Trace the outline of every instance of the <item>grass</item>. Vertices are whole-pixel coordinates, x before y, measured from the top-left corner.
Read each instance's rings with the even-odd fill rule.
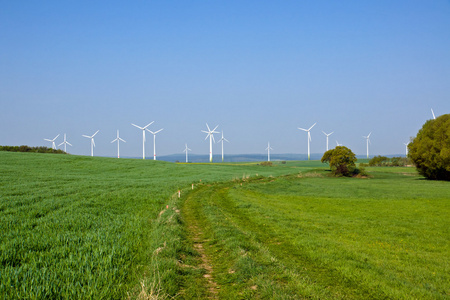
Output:
[[[448,183],[423,180],[412,168],[366,168],[371,179],[331,178],[321,162],[274,162],[271,168],[254,163],[202,164],[175,164],[157,161],[24,153],[0,152],[0,294],[2,298],[24,298],[29,299],[52,298],[156,299],[217,297],[224,298],[271,298],[275,299],[320,298],[415,298],[444,299],[449,297],[449,233],[450,187]]]
[[[450,187],[447,182],[435,182],[423,180],[408,168],[394,170],[383,168],[369,168],[373,179],[331,178],[317,170],[314,176],[287,176],[275,179],[260,178],[242,182],[225,183],[211,187],[204,186],[188,196],[183,210],[187,223],[196,221],[202,229],[208,255],[213,258],[213,275],[219,287],[220,298],[258,298],[288,299],[307,298],[336,299],[395,298],[445,299],[450,296],[449,281],[449,239]]]
[[[137,297],[142,289],[141,282],[149,289],[156,283],[164,288],[161,294],[176,295],[179,289],[178,276],[176,265],[178,253],[184,251],[181,247],[181,225],[176,207],[180,200],[173,196],[177,190],[190,188],[192,183],[210,183],[259,174],[274,175],[297,172],[295,164],[286,164],[279,168],[265,168],[257,165],[249,166],[217,165],[199,166],[194,164],[180,165],[165,162],[62,155],[0,152],[0,164],[3,168],[0,177],[0,295],[4,298],[122,298],[126,296]],[[159,253],[154,252],[165,245]]]

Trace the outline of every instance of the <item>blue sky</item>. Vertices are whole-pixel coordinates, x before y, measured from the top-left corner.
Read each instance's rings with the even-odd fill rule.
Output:
[[[326,139],[322,131],[331,132],[330,144],[334,146],[337,140],[358,154],[366,153],[364,136],[372,131],[370,153],[376,155],[404,153],[404,145],[431,116],[431,107],[437,116],[450,112],[450,1],[132,1],[0,1],[0,145],[52,145],[42,139],[62,134],[56,143],[61,143],[64,132],[72,146],[68,150],[71,154],[90,155],[90,141],[82,136],[97,132],[95,155],[116,156],[116,147],[112,143],[118,129],[126,144],[121,144],[121,156],[142,156],[142,133],[130,123],[143,126],[152,121],[151,130],[165,129],[157,135],[157,155],[182,153],[185,143],[197,154],[209,154],[209,144],[201,130],[218,125],[230,142],[225,145],[225,152],[233,154],[264,153],[269,140],[274,153],[307,153],[307,135],[297,127],[308,128],[317,121],[312,131],[311,153],[324,152]],[[149,134],[146,145],[148,158],[152,156],[152,138]],[[221,149],[217,144],[212,152],[219,154]]]

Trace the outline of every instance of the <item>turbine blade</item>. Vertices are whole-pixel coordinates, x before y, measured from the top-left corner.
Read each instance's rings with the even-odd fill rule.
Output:
[[[86,135],[82,135],[82,136],[87,138],[91,138],[91,137]]]
[[[73,145],[71,144],[70,143],[66,141],[67,144],[71,146]]]
[[[127,142],[121,138],[119,138],[120,141],[125,142]]]
[[[117,138],[112,141],[110,142],[112,143],[116,142],[118,139]]]
[[[142,130],[143,130],[145,129],[141,127],[132,123],[130,124]]]
[[[216,130],[219,125],[218,125],[211,131],[214,132]],[[217,133],[219,133],[218,131]]]
[[[60,134],[58,134],[53,140],[53,141],[57,139],[58,138]]]
[[[309,132],[317,123],[317,122],[313,124],[308,130]]]
[[[145,130],[148,126],[149,126],[155,122],[153,121],[151,122],[144,127]]]
[[[62,145],[66,142],[62,142],[62,143],[57,146],[60,146]]]
[[[161,129],[155,132],[153,133],[156,134],[163,130],[164,129]]]
[[[94,147],[95,147],[95,142],[93,138],[91,140]]]
[[[431,109],[432,115],[433,115],[433,119],[436,119],[433,109]]]
[[[93,137],[100,131],[98,130],[91,136]]]
[[[52,140],[48,139],[43,139],[46,141],[52,142]]]
[[[306,131],[307,133],[308,130],[301,128],[297,128],[300,130]]]
[[[206,122],[207,129],[208,127],[208,132],[212,132],[211,131],[207,123]]]

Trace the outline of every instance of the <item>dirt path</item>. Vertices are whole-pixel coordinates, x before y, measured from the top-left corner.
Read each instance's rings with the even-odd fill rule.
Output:
[[[198,267],[204,270],[203,278],[204,286],[207,287],[208,294],[206,299],[219,299],[218,293],[219,287],[215,281],[213,275],[213,267],[210,260],[207,255],[205,249],[205,245],[208,241],[205,237],[201,229],[199,224],[198,219],[195,214],[195,206],[194,202],[193,197],[195,197],[195,192],[188,196],[185,203],[184,215],[189,235],[188,238],[193,242],[193,248],[197,251],[200,256],[200,263]]]

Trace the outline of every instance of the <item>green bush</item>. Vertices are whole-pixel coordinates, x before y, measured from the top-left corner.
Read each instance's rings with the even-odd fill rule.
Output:
[[[417,135],[412,142],[408,145],[409,155],[408,155],[416,166],[419,173],[429,179],[446,180],[450,180],[450,114],[446,114],[434,119],[428,120],[419,131]]]
[[[357,161],[355,154],[348,148],[344,146],[337,146],[336,148],[329,150],[325,152],[321,160],[323,163],[325,162],[329,163],[331,170],[335,176],[351,176],[357,173],[356,168],[355,162]]]

